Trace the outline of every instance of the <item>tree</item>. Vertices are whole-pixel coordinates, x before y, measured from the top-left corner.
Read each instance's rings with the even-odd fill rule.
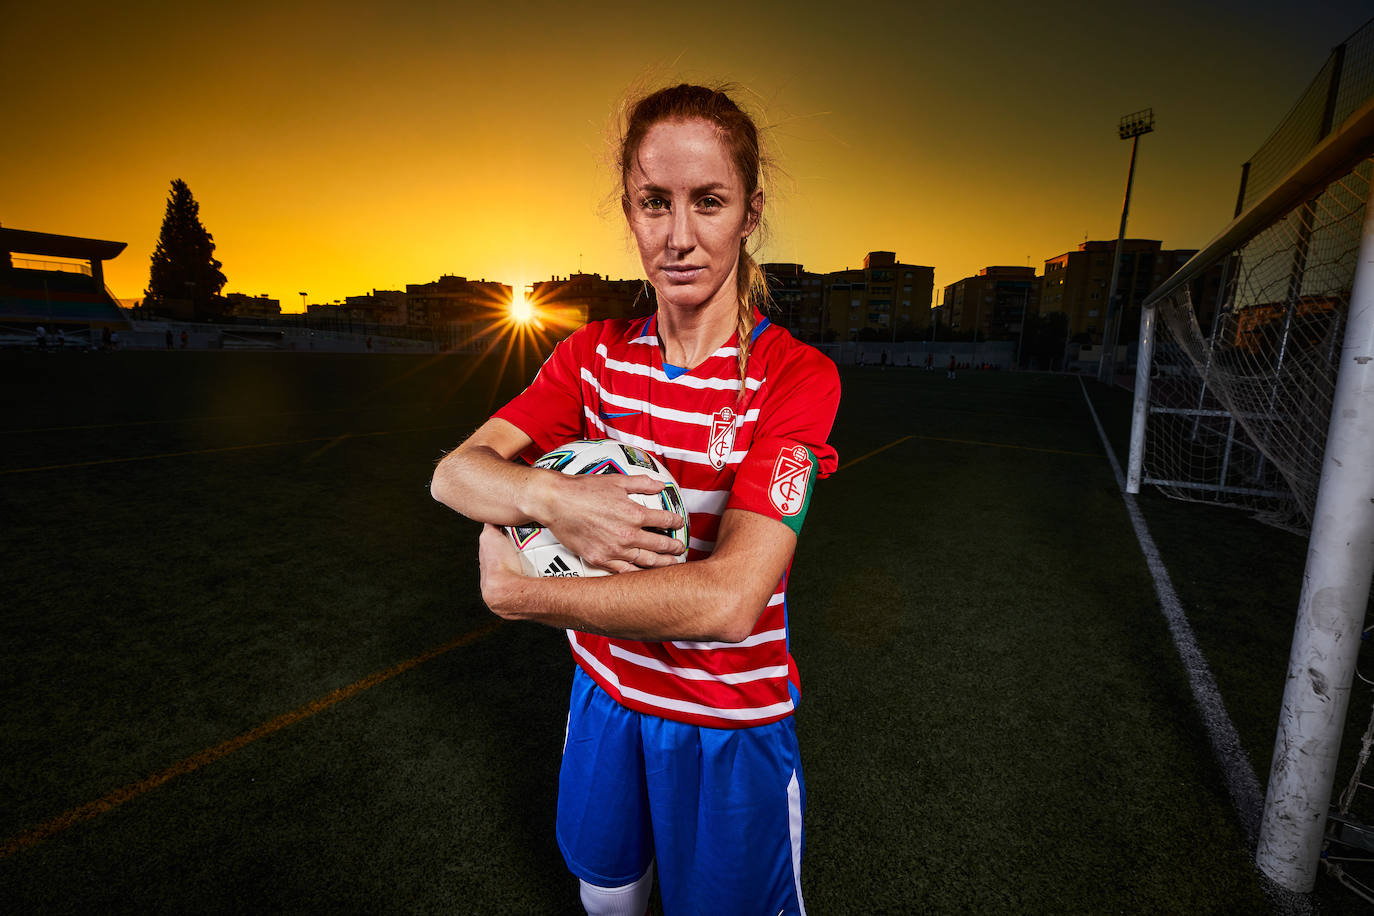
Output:
[[[151,259],[150,280],[143,305],[166,311],[174,308],[173,303],[190,303],[187,317],[216,318],[223,309],[219,293],[227,281],[220,261],[214,258],[215,242],[199,220],[199,207],[185,181],[176,178],[172,183],[158,242]]]

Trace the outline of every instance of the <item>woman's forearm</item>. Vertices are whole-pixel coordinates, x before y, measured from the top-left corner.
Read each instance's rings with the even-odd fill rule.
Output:
[[[795,546],[795,535],[784,524],[747,511],[733,510],[726,512],[715,552],[706,559],[603,577],[583,578],[539,578],[522,576],[515,550],[495,527],[485,528],[480,545],[483,598],[494,612],[506,619],[530,620],[552,626],[646,641],[676,640],[738,642],[749,635],[785,572]]]
[[[682,640],[736,642],[746,638],[764,604],[760,603],[750,618],[737,604],[739,597],[715,579],[709,560],[601,577],[570,579],[515,576],[500,589],[489,592],[492,611],[505,619],[534,621],[558,628],[647,641]]]
[[[652,529],[681,528],[685,520],[675,512],[648,507],[634,500],[631,495],[659,493],[663,483],[642,475],[567,475],[557,471],[532,468],[510,460],[532,443],[524,433],[504,420],[492,419],[440,462],[431,480],[431,493],[436,500],[477,521],[506,526],[534,523],[549,528],[563,544],[594,565],[617,572],[672,563],[687,549],[681,541]]]
[[[436,468],[430,487],[432,496],[440,502],[474,520],[500,525],[515,525],[537,520],[544,514],[541,510],[541,494],[549,481],[544,480],[551,472],[533,469],[510,461],[490,445],[468,441],[445,457]]]

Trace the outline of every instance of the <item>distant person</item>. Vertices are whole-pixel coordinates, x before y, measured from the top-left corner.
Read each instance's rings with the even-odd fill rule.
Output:
[[[182,330],[180,334],[180,345],[183,350],[188,348],[189,337],[187,330]]]
[[[860,347],[857,354],[857,366],[865,366],[865,355],[863,349]]]
[[[952,380],[956,378],[956,367],[957,365],[955,356],[951,354],[948,367],[947,379]]]
[[[60,328],[57,331],[56,342],[56,346],[59,351],[65,348],[66,341],[64,329]]]
[[[174,349],[174,338],[172,330],[170,328],[165,331],[165,346],[168,351]]]
[[[933,354],[928,352],[925,357],[924,366],[926,371],[933,371]]]
[[[880,356],[880,367],[885,370],[886,366],[888,363],[888,351],[885,349],[883,349]]]
[[[47,333],[44,326],[38,325],[35,331],[35,340],[37,348],[41,351],[46,351],[47,347]]]
[[[724,92],[685,84],[648,95],[633,106],[618,148],[618,189],[624,215],[658,304],[651,316],[589,322],[557,345],[530,385],[439,463],[430,489],[437,500],[486,525],[478,543],[483,600],[501,617],[538,621],[565,630],[576,664],[559,787],[556,837],[589,915],[643,916],[657,872],[666,914],[804,914],[800,879],[804,791],[793,713],[800,691],[788,640],[787,574],[815,479],[836,469],[837,453],[827,442],[841,395],[836,365],[764,316],[765,281],[747,246],[765,208],[755,123]],[[619,475],[572,476],[513,463],[576,439],[607,437],[656,451],[689,497],[691,553],[679,564],[680,544],[650,528],[681,528],[681,518],[631,502],[629,492],[658,492],[648,478]],[[545,524],[570,549],[616,575],[592,578],[524,578],[513,543],[494,525]]]
[[[102,328],[101,343],[101,349],[107,351],[112,348],[111,341],[111,329],[108,325]]]
[[[120,339],[118,331],[116,330],[110,332],[109,336],[110,344],[110,349],[114,351],[118,351],[120,344]]]
[[[366,340],[366,350],[371,353],[373,349],[373,340],[370,335]]]

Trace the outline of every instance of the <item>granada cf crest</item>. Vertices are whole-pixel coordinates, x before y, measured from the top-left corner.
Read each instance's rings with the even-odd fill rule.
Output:
[[[723,469],[733,449],[736,430],[736,415],[732,408],[726,406],[717,411],[712,417],[707,455],[713,467],[718,470]]]
[[[769,496],[774,507],[784,516],[796,516],[805,506],[811,465],[810,456],[806,448],[799,446],[781,448],[777,458],[769,486]]]

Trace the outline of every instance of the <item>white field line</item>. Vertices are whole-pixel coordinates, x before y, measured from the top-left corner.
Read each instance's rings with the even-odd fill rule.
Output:
[[[1114,473],[1142,552],[1154,581],[1157,595],[1177,651],[1185,668],[1196,707],[1206,727],[1214,755],[1222,770],[1224,781],[1251,849],[1256,843],[1263,801],[1263,796],[1253,768],[1241,745],[1209,666],[1197,643],[1180,601],[1134,497],[1127,493],[1123,473],[1080,377],[1080,386]]]

